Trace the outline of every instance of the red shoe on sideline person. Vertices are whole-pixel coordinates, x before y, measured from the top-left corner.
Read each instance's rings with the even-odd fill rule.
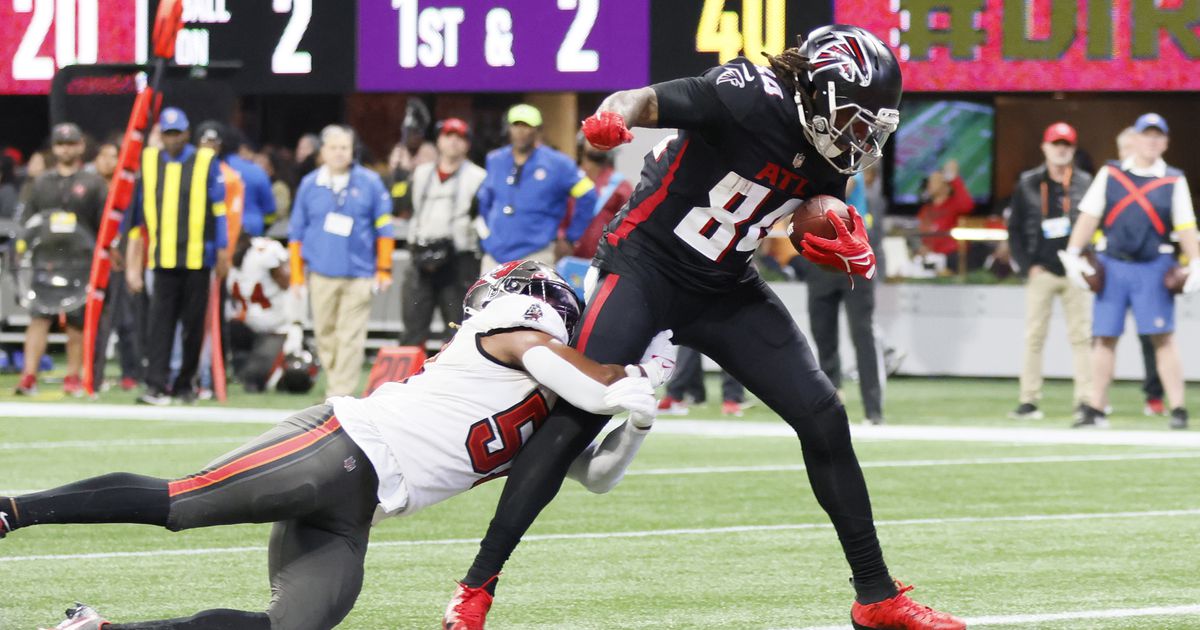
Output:
[[[69,375],[64,378],[63,385],[63,390],[66,395],[73,397],[82,397],[85,392],[80,377],[77,375]]]
[[[32,396],[37,395],[38,391],[37,386],[37,378],[36,374],[23,374],[15,391],[15,395],[21,395]]]

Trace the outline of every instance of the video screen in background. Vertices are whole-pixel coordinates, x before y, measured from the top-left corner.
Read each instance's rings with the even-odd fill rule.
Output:
[[[904,100],[901,105],[901,124],[893,140],[895,144],[895,160],[893,172],[893,201],[898,204],[920,204],[923,182],[930,173],[940,169],[950,158],[958,161],[960,174],[973,198],[979,203],[987,203],[992,193],[994,107],[977,102],[948,100]]]

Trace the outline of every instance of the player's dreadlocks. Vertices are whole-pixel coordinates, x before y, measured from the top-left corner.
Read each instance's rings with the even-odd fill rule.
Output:
[[[772,55],[766,52],[762,53],[767,59],[779,82],[791,87],[794,91],[800,88],[799,81],[799,73],[808,71],[812,69],[812,63],[801,52],[805,39],[803,34],[798,34],[796,47],[786,49],[778,55]]]
[[[805,38],[803,34],[798,34],[796,47],[786,49],[778,55],[772,55],[766,52],[762,53],[767,59],[779,82],[792,90],[793,94],[799,95],[806,108],[811,108],[810,97],[801,77],[802,73],[812,70],[812,65],[809,59],[801,53]]]

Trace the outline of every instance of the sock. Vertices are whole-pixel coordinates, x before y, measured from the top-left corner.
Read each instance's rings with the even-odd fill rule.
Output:
[[[856,578],[851,578],[851,582],[856,591],[856,601],[863,605],[876,603],[893,597],[899,592],[890,576],[885,575],[883,578],[875,577],[864,580]]]
[[[104,630],[271,630],[271,623],[267,613],[255,613],[222,609],[215,609],[198,613],[190,617],[170,620],[153,621],[124,624],[104,624]]]
[[[169,509],[168,480],[126,473],[113,473],[76,482],[46,491],[8,498],[0,497],[0,508],[9,513],[9,522],[12,529],[41,524],[98,523],[133,523],[166,526]]]

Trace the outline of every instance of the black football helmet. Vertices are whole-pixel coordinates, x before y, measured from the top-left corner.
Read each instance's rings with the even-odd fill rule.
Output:
[[[902,80],[899,65],[892,51],[874,35],[858,26],[831,25],[816,29],[809,33],[800,46],[800,54],[807,59],[811,67],[796,79],[797,89],[795,99],[805,137],[824,158],[840,173],[850,175],[864,170],[881,158],[883,146],[899,124],[898,106],[902,90]]]
[[[502,264],[480,277],[468,291],[464,300],[464,317],[468,318],[483,310],[491,301],[504,294],[526,295],[547,303],[561,316],[566,326],[569,336],[573,334],[582,312],[583,305],[568,282],[550,266],[533,260],[519,260]]]

